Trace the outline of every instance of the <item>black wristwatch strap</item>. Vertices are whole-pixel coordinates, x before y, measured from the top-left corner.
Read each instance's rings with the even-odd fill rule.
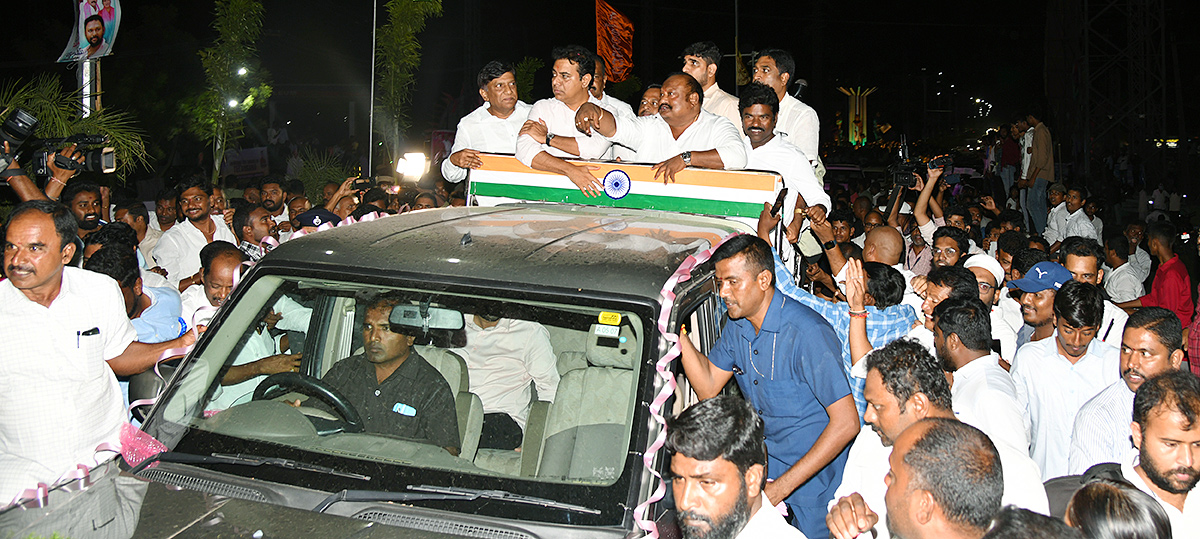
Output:
[[[0,171],[0,178],[7,178],[17,176],[27,176],[26,171],[19,167],[15,168],[11,168]]]

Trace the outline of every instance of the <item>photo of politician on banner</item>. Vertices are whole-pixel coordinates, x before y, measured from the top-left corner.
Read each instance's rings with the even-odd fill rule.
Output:
[[[80,0],[77,4],[75,13],[76,23],[73,27],[72,35],[58,62],[71,62],[102,57],[110,54],[115,40],[122,16],[122,12],[119,0]]]

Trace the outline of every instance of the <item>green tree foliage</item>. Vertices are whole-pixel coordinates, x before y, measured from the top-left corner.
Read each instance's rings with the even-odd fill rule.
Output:
[[[535,74],[538,69],[542,68],[545,64],[541,59],[535,57],[527,56],[518,62],[514,67],[518,93],[521,99],[527,102],[531,102],[533,94],[535,79]]]
[[[243,134],[245,116],[250,109],[264,105],[271,94],[268,74],[262,70],[257,59],[255,43],[261,32],[264,9],[260,0],[216,0],[213,27],[218,36],[213,45],[198,52],[209,87],[181,103],[182,110],[191,120],[189,130],[203,141],[212,144],[214,160],[213,177],[214,183],[221,177],[220,166],[227,150],[236,147]]]
[[[38,138],[58,138],[78,134],[106,135],[107,139],[106,145],[114,148],[118,166],[116,174],[122,178],[136,169],[147,166],[144,135],[134,119],[126,112],[111,108],[95,111],[87,117],[82,117],[81,96],[79,91],[64,89],[58,77],[48,74],[41,74],[27,82],[19,80],[7,81],[0,88],[0,110],[15,108],[25,109],[39,120],[34,136]]]
[[[425,27],[427,18],[440,16],[442,12],[441,0],[387,0],[388,21],[376,31],[376,60],[378,91],[376,95],[376,129],[392,147],[399,143],[400,132],[411,125],[408,110],[420,60],[421,48],[418,35]]]

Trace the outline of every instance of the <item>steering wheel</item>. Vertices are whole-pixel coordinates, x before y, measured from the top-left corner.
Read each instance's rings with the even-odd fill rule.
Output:
[[[284,372],[271,375],[264,379],[256,388],[251,400],[270,400],[286,394],[290,390],[295,390],[301,393],[317,397],[332,407],[334,412],[342,419],[338,423],[338,428],[332,429],[327,433],[342,432],[354,433],[365,432],[364,422],[358,412],[345,397],[325,382],[317,378],[294,372]]]

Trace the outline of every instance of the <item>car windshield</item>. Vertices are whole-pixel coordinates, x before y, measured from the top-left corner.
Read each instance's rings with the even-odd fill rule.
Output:
[[[216,318],[163,397],[146,429],[176,451],[200,454],[247,454],[294,459],[372,478],[368,481],[254,470],[255,477],[329,492],[344,489],[402,491],[418,484],[499,489],[595,507],[603,499],[609,522],[629,494],[630,478],[643,470],[630,436],[636,417],[646,348],[644,342],[651,311],[640,305],[574,297],[491,292],[440,284],[367,284],[345,276],[252,274]]]

